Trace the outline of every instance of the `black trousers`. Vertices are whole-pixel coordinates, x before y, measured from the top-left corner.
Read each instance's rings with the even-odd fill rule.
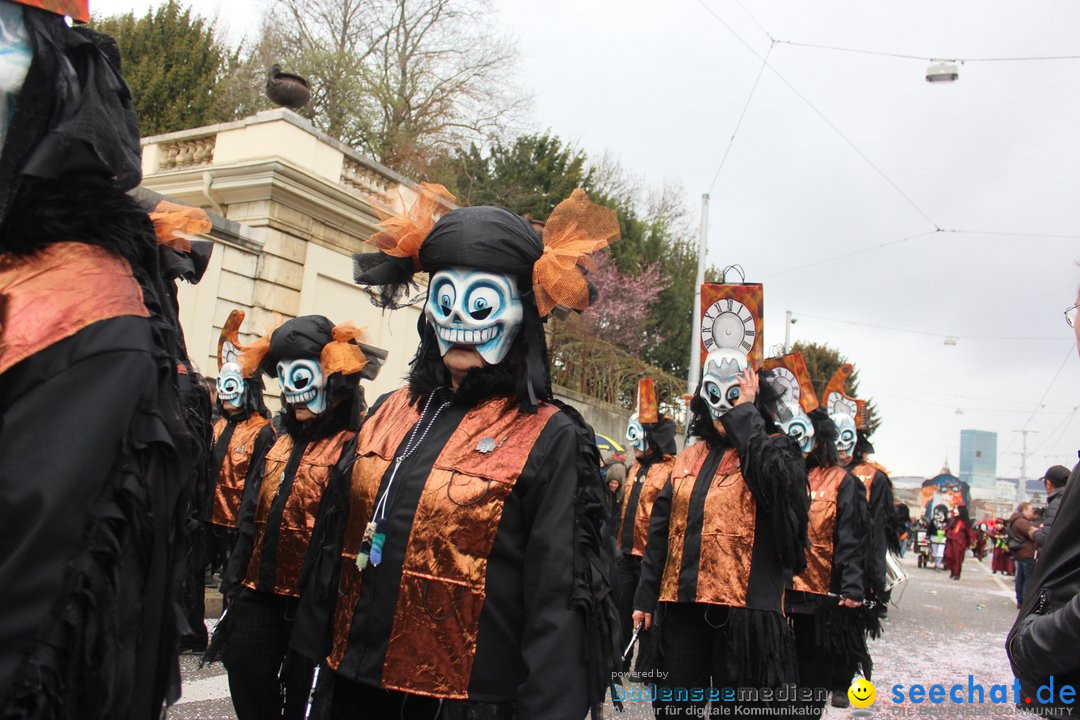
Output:
[[[821,717],[829,691],[835,687],[836,677],[841,675],[835,657],[819,644],[815,629],[815,617],[813,613],[792,613],[790,617],[795,636],[796,654],[799,672],[798,687],[802,693],[813,693],[813,698],[804,698],[800,695],[800,701],[791,704],[807,708],[800,717]],[[851,680],[850,675],[844,688],[845,693]],[[854,667],[850,674],[854,676]]]
[[[487,703],[453,700],[444,700],[377,688],[348,680],[336,674],[333,679],[330,720],[514,720],[516,716],[513,703]]]
[[[633,612],[633,600],[640,577],[642,558],[628,554],[620,553],[616,561],[613,592],[620,621],[620,627],[622,640],[620,644],[623,650],[628,644],[633,632],[632,616]],[[631,666],[631,658],[628,657],[622,670],[629,671]]]
[[[222,658],[228,672],[230,692],[238,720],[270,720],[274,719],[301,720],[304,716],[314,668],[313,663],[287,650],[297,599],[244,589],[229,609],[232,624],[225,642]]]
[[[236,533],[235,529],[215,524],[207,523],[205,532],[207,539],[207,560],[210,573],[223,572],[228,565],[228,560],[236,540]]]
[[[707,606],[698,604],[666,603],[662,605],[662,624],[658,629],[658,644],[661,670],[666,674],[660,686],[671,688],[672,692],[704,690],[706,698],[710,688],[724,689],[730,688],[738,692],[740,680],[730,675],[727,655],[728,639],[728,611],[722,606]],[[734,708],[756,708],[775,707],[777,703],[743,697],[733,701],[717,703],[707,709],[708,700],[661,701],[659,693],[653,707],[657,718],[688,718],[721,717],[720,704],[733,709],[728,714],[739,712]]]

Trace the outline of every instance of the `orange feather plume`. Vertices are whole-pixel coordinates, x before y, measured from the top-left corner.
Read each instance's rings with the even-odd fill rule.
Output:
[[[418,187],[418,197],[411,207],[396,214],[384,208],[390,204],[387,197],[383,196],[372,203],[372,207],[380,218],[379,224],[382,229],[371,236],[368,242],[392,257],[410,257],[413,261],[414,270],[420,270],[419,253],[421,244],[437,221],[455,203],[455,198],[443,185],[428,183],[420,183]],[[398,205],[405,205],[399,189],[398,198]]]

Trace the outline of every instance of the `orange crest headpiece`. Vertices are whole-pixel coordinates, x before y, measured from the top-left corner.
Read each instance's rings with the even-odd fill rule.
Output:
[[[219,372],[225,363],[231,363],[240,364],[240,358],[244,349],[239,340],[239,330],[245,318],[244,310],[234,309],[230,313],[219,335],[217,358],[217,363]],[[244,377],[251,377],[250,373],[244,373]]]
[[[89,0],[14,0],[14,2],[64,16],[70,17],[77,22],[86,23],[90,21]]]
[[[638,385],[638,399],[637,406],[638,420],[642,425],[651,424],[659,422],[659,410],[655,387],[655,381],[651,378],[640,378]]]
[[[868,424],[866,414],[866,401],[857,399],[846,394],[844,387],[854,369],[852,364],[844,364],[836,372],[827,384],[823,394],[825,407],[829,414],[846,414],[854,418],[857,430],[868,430]]]
[[[700,349],[702,367],[709,352],[718,349],[727,349],[747,355],[749,365],[756,368],[763,367],[763,286],[757,283],[705,283],[700,288],[701,300]]]
[[[820,406],[804,359],[801,353],[792,353],[779,357],[768,358],[764,361],[763,369],[772,373],[773,378],[769,382],[780,397],[780,402],[791,410],[793,415],[800,408],[803,414],[808,414]]]
[[[543,255],[534,265],[533,283],[537,307],[542,318],[559,306],[579,311],[587,309],[590,304],[590,287],[582,268],[589,268],[589,256],[619,239],[620,233],[618,218],[614,210],[592,203],[583,189],[577,187],[569,197],[558,204],[546,222],[543,233],[544,248]]]

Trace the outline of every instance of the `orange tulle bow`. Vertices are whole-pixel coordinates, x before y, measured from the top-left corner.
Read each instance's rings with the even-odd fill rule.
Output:
[[[161,200],[154,210],[149,215],[153,222],[158,243],[182,252],[190,252],[191,248],[190,240],[178,234],[197,235],[208,233],[214,226],[204,210]]]
[[[537,305],[541,318],[547,315],[556,307],[561,306],[580,311],[589,307],[589,291],[586,277],[579,266],[588,267],[588,255],[598,251],[618,240],[620,231],[617,215],[614,210],[592,203],[583,189],[577,188],[553,210],[545,225],[543,236],[545,245],[543,255],[534,265],[533,282]]]
[[[420,183],[418,187],[418,197],[411,207],[396,214],[386,209],[389,204],[386,196],[376,199],[372,205],[379,217],[381,230],[372,235],[369,242],[387,254],[396,257],[410,257],[413,261],[414,270],[420,270],[419,255],[420,246],[436,222],[455,202],[455,198],[443,185],[428,183]],[[400,205],[404,205],[404,200],[399,189],[398,200]]]
[[[363,328],[357,328],[350,321],[333,328],[332,334],[334,339],[324,347],[321,353],[320,361],[324,374],[328,378],[335,373],[339,372],[345,375],[351,375],[359,372],[368,364],[368,359],[364,353],[357,344],[364,338],[365,333]]]

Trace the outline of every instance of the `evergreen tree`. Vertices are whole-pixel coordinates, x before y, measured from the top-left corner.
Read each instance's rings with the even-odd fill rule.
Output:
[[[791,351],[802,353],[814,389],[820,402],[824,402],[824,389],[840,366],[850,361],[836,349],[824,343],[805,342],[799,341],[794,344]],[[849,396],[867,400],[867,420],[869,427],[868,434],[873,434],[882,423],[876,405],[866,397],[859,395],[859,382],[857,367],[846,380],[844,390]]]
[[[212,124],[229,118],[231,114],[217,102],[216,91],[219,82],[237,58],[217,34],[212,24],[175,0],[168,0],[138,19],[133,12],[104,18],[95,22],[92,28],[115,38],[122,60],[122,72],[131,89],[140,125],[140,132],[144,137]]]

